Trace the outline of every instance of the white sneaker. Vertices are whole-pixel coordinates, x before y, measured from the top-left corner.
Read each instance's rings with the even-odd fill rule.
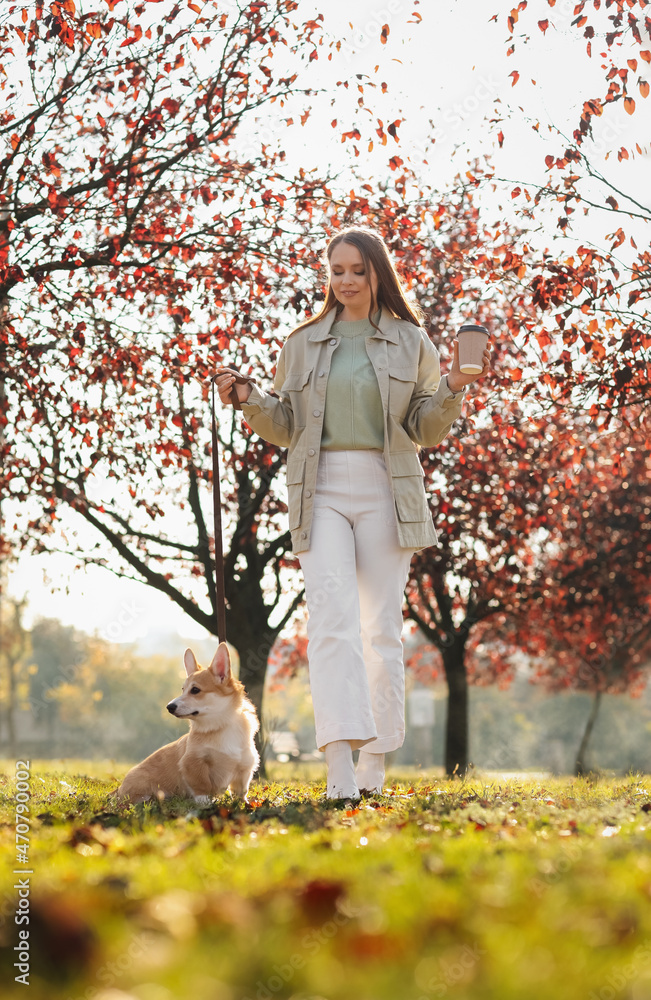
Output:
[[[356,781],[350,741],[341,740],[328,743],[325,747],[325,754],[328,771],[327,778],[327,798],[336,799],[347,799],[356,800],[360,798],[360,793]]]
[[[356,773],[357,786],[360,790],[375,794],[382,794],[385,775],[385,753],[373,753],[360,749]]]

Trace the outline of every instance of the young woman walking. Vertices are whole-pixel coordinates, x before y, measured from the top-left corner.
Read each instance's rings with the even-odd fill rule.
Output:
[[[383,239],[374,230],[351,228],[338,233],[327,245],[329,283],[323,309],[289,335],[279,355],[273,396],[255,386],[236,384],[228,369],[218,369],[217,386],[222,402],[227,404],[234,384],[248,425],[265,440],[288,449],[287,472],[289,519],[293,547],[304,575],[308,613],[308,660],[318,748],[326,753],[328,797],[358,799],[361,791],[382,792],[385,754],[400,747],[404,740],[404,671],[401,636],[403,595],[413,552],[437,542],[416,447],[438,446],[461,411],[466,386],[489,371],[490,347],[486,348],[481,375],[467,376],[460,372],[456,340],[450,373],[441,379],[438,353],[421,326],[420,313],[407,300]],[[353,749],[360,749],[356,771],[353,762]]]

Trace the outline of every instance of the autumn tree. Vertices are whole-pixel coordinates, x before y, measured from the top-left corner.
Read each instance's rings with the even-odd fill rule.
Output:
[[[572,429],[563,426],[563,411],[545,426],[524,412],[517,428],[492,429],[493,445],[476,434],[462,440],[467,479],[452,470],[439,500],[443,543],[417,557],[408,595],[408,615],[418,622],[439,658],[416,657],[411,665],[425,681],[438,675],[440,660],[450,689],[446,738],[446,772],[463,771],[468,761],[466,710],[469,684],[511,683],[514,652],[524,652],[530,661],[530,681],[553,691],[586,691],[595,696],[577,751],[576,773],[584,771],[588,742],[603,694],[640,695],[648,680],[651,649],[651,608],[649,528],[651,484],[649,462],[640,462],[635,435],[596,433],[590,423],[572,420]],[[558,433],[567,445],[559,464]],[[495,437],[511,435],[498,444]]]
[[[536,373],[523,372],[523,391],[543,391],[569,406],[583,405],[606,426],[625,407],[638,408],[637,419],[648,415],[651,381],[651,320],[649,314],[651,259],[649,248],[651,213],[646,191],[636,190],[624,167],[649,153],[648,137],[642,126],[651,70],[651,26],[647,0],[581,0],[575,4],[572,20],[565,21],[554,0],[538,6],[522,0],[515,7],[510,4],[492,19],[508,28],[507,52],[513,64],[512,83],[526,114],[527,50],[533,35],[543,36],[552,50],[556,39],[576,36],[576,59],[599,63],[602,73],[602,87],[568,95],[577,117],[569,133],[556,124],[535,119],[528,124],[546,141],[541,154],[547,179],[520,178],[516,184],[488,170],[491,180],[509,195],[523,227],[545,226],[550,242],[538,261],[525,264],[522,281],[538,316],[523,323],[526,340],[548,370],[542,387]],[[494,127],[505,152],[517,139],[513,123],[523,118],[507,106]],[[618,124],[618,117],[630,120],[630,131]],[[607,143],[605,157],[597,151]]]
[[[446,448],[426,457],[425,471],[433,486],[439,544],[416,554],[407,591],[407,613],[440,654],[448,688],[445,746],[445,768],[448,775],[465,773],[469,762],[468,699],[469,682],[476,680],[475,647],[488,645],[496,654],[483,661],[481,682],[508,682],[513,674],[510,659],[499,655],[498,630],[492,633],[492,622],[522,614],[540,577],[540,551],[547,534],[547,499],[558,475],[558,466],[549,462],[552,421],[548,418],[536,419],[512,402],[507,408],[504,399],[493,399],[493,418],[472,429],[462,426],[447,443]]]
[[[1,132],[5,145],[0,166],[0,409],[5,432],[2,441],[3,538],[42,552],[62,548],[77,555],[80,565],[95,563],[159,589],[210,632],[215,632],[214,540],[211,536],[208,381],[217,364],[227,361],[247,367],[267,351],[273,364],[275,332],[282,320],[301,311],[300,274],[313,272],[312,249],[288,232],[288,219],[305,218],[327,191],[321,178],[286,168],[281,131],[309,115],[310,87],[301,82],[308,67],[327,49],[318,19],[296,20],[297,4],[288,0],[231,6],[182,4],[163,11],[151,4],[110,2],[108,8],[84,14],[69,0],[54,5],[5,8],[0,26]],[[219,431],[226,467],[227,528],[232,540],[227,560],[228,635],[240,652],[242,678],[259,709],[268,650],[301,597],[294,589],[284,601],[289,534],[278,518],[286,509],[271,489],[283,459],[278,451],[245,436],[226,418]],[[279,136],[275,144],[255,139],[255,117],[265,115]],[[366,106],[361,84],[354,105]]]
[[[548,499],[550,540],[545,549],[540,587],[527,607],[527,622],[513,637],[518,646],[532,656],[536,681],[551,690],[576,690],[593,693],[593,704],[577,749],[575,772],[584,773],[589,741],[603,694],[628,694],[639,697],[648,681],[651,653],[651,461],[639,461],[640,446],[634,436],[612,433],[595,437],[585,430],[583,453],[571,476],[560,478]]]

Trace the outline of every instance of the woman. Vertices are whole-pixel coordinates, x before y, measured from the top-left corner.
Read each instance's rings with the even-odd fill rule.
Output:
[[[234,384],[248,424],[267,441],[288,449],[287,468],[289,519],[293,547],[304,574],[308,612],[308,660],[318,748],[326,752],[328,797],[357,799],[363,791],[382,792],[385,755],[404,743],[404,671],[401,636],[403,595],[413,552],[437,542],[416,446],[433,447],[442,441],[461,412],[466,386],[489,371],[490,349],[486,348],[482,374],[469,377],[460,372],[456,340],[450,373],[441,380],[438,353],[420,325],[420,314],[408,303],[383,239],[371,229],[349,228],[336,235],[328,244],[329,287],[322,310],[290,334],[279,355],[273,396],[254,386],[236,384],[228,369],[220,369],[216,382],[222,402],[227,403]],[[352,753],[360,748],[356,772]]]

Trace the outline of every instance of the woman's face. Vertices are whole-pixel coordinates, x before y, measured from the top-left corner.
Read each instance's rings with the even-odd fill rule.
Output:
[[[370,276],[366,274],[363,258],[358,248],[352,244],[342,241],[333,250],[330,257],[330,284],[337,301],[344,306],[342,319],[364,318],[368,316],[372,302],[377,300],[377,276],[372,266]]]

